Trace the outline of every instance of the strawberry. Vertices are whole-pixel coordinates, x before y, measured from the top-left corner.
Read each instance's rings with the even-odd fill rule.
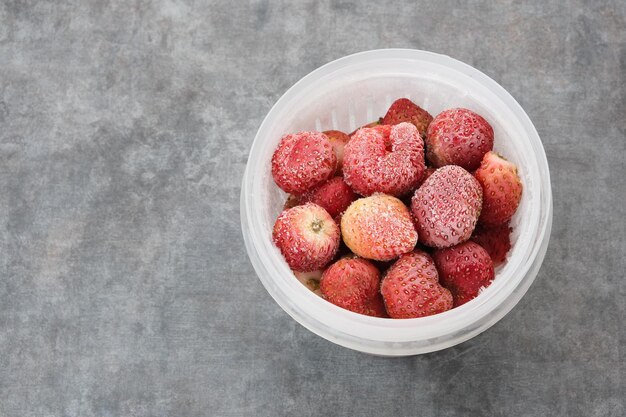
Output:
[[[399,196],[409,193],[416,188],[425,168],[423,141],[416,128],[411,123],[401,123],[393,126],[381,125],[371,128],[360,129],[345,146],[343,171],[345,180],[355,192],[365,196],[378,192]]]
[[[388,261],[410,251],[415,247],[418,237],[408,209],[400,200],[394,197],[382,194],[377,194],[370,197],[358,199],[350,205],[343,215],[341,221],[341,231],[343,240],[353,253],[364,258],[381,261]]]
[[[350,139],[350,136],[341,131],[335,130],[331,130],[323,132],[328,138],[333,148],[335,155],[337,159],[337,173],[341,173],[343,165],[343,158],[344,148]]]
[[[357,195],[352,190],[346,183],[342,177],[335,177],[315,187],[304,194],[299,199],[300,203],[312,202],[321,206],[328,211],[331,216],[336,219],[344,212],[353,201],[357,199]]]
[[[337,160],[331,144],[327,136],[319,132],[302,132],[283,136],[273,155],[271,163],[272,167],[272,176],[277,185],[287,193],[301,194],[333,176],[336,170]]]
[[[493,226],[505,224],[510,220],[518,208],[521,198],[523,187],[515,165],[498,154],[494,152],[488,152],[484,157],[479,167],[474,174],[474,175],[483,188],[483,206],[479,221],[482,224]]]
[[[332,260],[338,250],[340,239],[340,232],[339,228],[328,212],[318,205],[310,203],[284,210],[278,217],[273,228],[273,241],[280,250],[292,270],[307,272],[323,268]]]
[[[433,255],[434,260],[438,270],[442,285],[449,289],[452,294],[455,308],[469,301],[477,296],[482,288],[489,286],[495,276],[493,263],[486,250],[479,245],[471,241],[463,243],[449,248],[437,250]]]
[[[387,312],[392,318],[415,318],[433,315],[449,310],[453,305],[453,299],[450,291],[440,285],[437,270],[431,257],[423,251],[416,250],[400,257],[385,274],[381,284],[381,293],[383,297]]]
[[[380,273],[377,268],[370,262],[364,259],[358,258],[342,258],[324,271],[320,283],[320,289],[324,298],[335,305],[360,314],[373,315],[381,316],[382,312],[376,304],[376,298],[379,297]]]
[[[441,112],[429,125],[426,138],[427,158],[435,167],[441,167],[445,165],[458,165],[469,171],[475,170],[479,165],[484,154],[493,149],[494,135],[492,127],[483,117],[467,109],[456,108]]]
[[[418,130],[422,137],[425,137],[427,132],[428,127],[433,118],[427,111],[418,106],[407,98],[402,98],[393,102],[386,114],[383,118],[381,124],[390,125],[395,125],[404,122],[412,123]]]
[[[493,227],[489,227],[478,224],[470,240],[478,244],[486,250],[491,258],[495,267],[501,264],[506,260],[506,256],[511,247],[510,236],[512,230],[508,223]]]
[[[424,245],[440,248],[452,246],[465,241],[469,239],[475,227],[482,206],[482,188],[473,176],[461,167],[450,165],[436,170],[414,194],[411,204],[411,208],[420,240]]]

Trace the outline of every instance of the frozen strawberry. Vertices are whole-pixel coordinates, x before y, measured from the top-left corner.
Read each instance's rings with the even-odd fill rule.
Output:
[[[311,202],[319,205],[328,211],[331,216],[336,219],[340,214],[344,212],[353,201],[357,199],[357,195],[352,190],[345,182],[342,177],[335,177],[315,187],[301,196],[299,201],[302,203]]]
[[[341,222],[341,231],[343,240],[353,253],[365,258],[381,261],[388,261],[412,250],[416,245],[418,237],[408,209],[400,200],[394,197],[382,194],[377,194],[370,197],[360,199],[353,202],[343,214]]]
[[[441,248],[452,246],[465,241],[469,239],[474,229],[481,210],[482,200],[482,189],[477,180],[469,173],[461,167],[451,165],[437,169],[415,193],[412,200],[411,208],[415,221],[420,240],[424,245]]]
[[[382,120],[381,124],[390,125],[395,125],[404,122],[412,123],[418,130],[423,137],[425,137],[427,132],[428,127],[433,118],[427,111],[418,106],[407,98],[402,98],[393,102]]]
[[[518,208],[521,198],[523,187],[515,165],[498,154],[494,152],[488,152],[484,157],[479,167],[474,174],[481,185],[483,189],[483,206],[479,221],[480,223],[493,226],[507,223],[512,217]]]
[[[351,137],[343,132],[335,130],[330,130],[323,132],[328,138],[332,146],[336,156],[337,160],[337,173],[341,173],[343,164],[343,156],[345,144],[347,144]]]
[[[441,167],[445,165],[458,165],[469,171],[475,170],[479,165],[484,154],[493,149],[494,135],[492,127],[483,117],[467,109],[457,108],[444,111],[435,117],[429,126],[426,138],[427,158],[435,167]]]
[[[381,124],[382,118],[379,118],[378,120],[367,124],[360,127],[355,130],[348,135],[351,137],[359,130],[363,128],[372,128]]]
[[[312,202],[283,211],[278,217],[273,228],[273,241],[280,250],[291,269],[297,271],[312,271],[323,268],[332,260],[338,250],[340,239],[340,232],[339,228],[328,212]]]
[[[479,222],[470,240],[478,244],[486,250],[493,261],[494,267],[500,265],[506,260],[506,256],[511,247],[510,235],[512,230],[508,223],[502,225],[490,227],[482,225]]]
[[[365,196],[378,192],[398,196],[408,193],[417,187],[425,169],[423,141],[416,128],[411,123],[401,123],[392,127],[382,125],[372,128],[360,129],[352,138],[344,150],[344,163],[343,170],[345,179],[355,192]]]
[[[307,272],[293,271],[296,278],[311,291],[320,296],[322,296],[320,289],[320,281],[322,276],[323,270],[316,270],[314,271]]]
[[[444,249],[437,250],[433,256],[440,278],[442,285],[449,289],[452,294],[455,308],[469,301],[477,296],[482,288],[488,287],[495,277],[493,263],[486,250],[479,245],[471,241],[469,241],[458,245]]]
[[[393,318],[415,318],[433,315],[449,310],[453,305],[453,299],[449,290],[440,285],[437,270],[431,257],[424,252],[417,250],[402,256],[386,273],[381,284],[381,291],[388,314]]]
[[[319,132],[301,132],[283,136],[272,157],[272,175],[277,185],[287,193],[300,194],[328,179],[334,175],[337,164],[337,160],[331,144],[327,136]]]
[[[342,258],[324,271],[320,283],[320,289],[324,298],[335,305],[360,314],[374,315],[376,308],[374,299],[379,295],[380,273],[376,267],[370,262],[364,259],[358,258]]]

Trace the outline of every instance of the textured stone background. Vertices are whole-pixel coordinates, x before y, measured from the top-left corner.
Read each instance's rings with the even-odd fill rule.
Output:
[[[0,9],[0,416],[310,416],[314,415],[397,416],[622,416],[625,412],[625,309],[626,1],[507,1],[367,2],[347,1],[269,2],[146,0],[39,1],[3,0]],[[531,291],[505,319],[477,338],[439,353],[401,359],[374,358],[336,346],[301,328],[278,307],[259,283],[244,251],[239,222],[239,189],[249,147],[261,120],[278,97],[295,81],[320,65],[352,52],[385,47],[409,47],[444,53],[471,64],[499,81],[526,109],[542,137],[551,167],[554,201],[554,228],[546,260]]]

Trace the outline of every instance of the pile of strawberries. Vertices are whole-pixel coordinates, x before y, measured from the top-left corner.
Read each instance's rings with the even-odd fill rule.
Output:
[[[274,226],[273,240],[298,279],[316,293],[331,303],[354,312],[378,317],[415,318],[437,314],[470,301],[494,280],[494,267],[503,262],[511,246],[509,221],[519,206],[523,187],[515,165],[493,151],[494,131],[483,117],[467,109],[459,108],[445,110],[434,118],[426,111],[407,99],[399,99],[393,103],[384,117],[357,130],[349,135],[340,131],[304,132],[284,135],[272,157],[272,175],[277,185],[290,195]]]

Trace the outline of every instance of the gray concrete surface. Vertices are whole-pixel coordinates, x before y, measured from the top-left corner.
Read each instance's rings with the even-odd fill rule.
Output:
[[[517,1],[359,2],[355,1],[259,2],[172,0],[51,1],[3,0],[0,11],[0,416],[462,416],[624,416],[626,393],[624,379],[625,307],[626,3],[622,1]],[[385,47],[410,47],[447,54],[481,69],[508,89],[527,111],[542,136],[551,167],[554,196],[554,228],[547,258],[535,284],[514,311],[486,333],[456,347],[438,353],[402,359],[373,358],[331,344],[294,323],[264,291],[245,255],[239,221],[239,187],[252,139],[267,110],[289,86],[319,65],[352,52]]]

